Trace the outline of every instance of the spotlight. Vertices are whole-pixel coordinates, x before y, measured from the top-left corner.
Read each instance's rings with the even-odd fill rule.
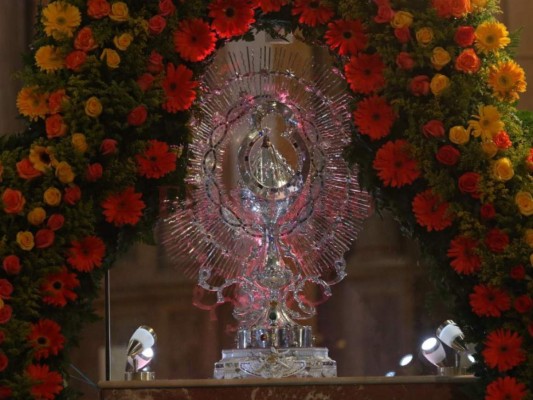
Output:
[[[436,334],[438,339],[448,346],[452,348],[458,352],[468,351],[464,342],[464,335],[461,329],[457,325],[453,320],[447,320],[437,328]]]
[[[438,367],[445,367],[444,362],[446,358],[446,353],[444,348],[441,342],[435,337],[432,337],[427,339],[422,343],[421,348],[422,353],[427,360],[434,365]]]
[[[400,359],[399,364],[402,367],[404,367],[410,364],[413,360],[413,354],[406,354]]]
[[[389,371],[383,376],[388,377],[392,377],[396,376],[396,372],[394,371]]]
[[[153,329],[147,326],[139,326],[133,334],[129,342],[127,350],[127,358],[125,378],[127,380],[151,380],[155,379],[155,372],[149,371],[149,365],[154,356],[153,345],[154,347],[157,337]]]

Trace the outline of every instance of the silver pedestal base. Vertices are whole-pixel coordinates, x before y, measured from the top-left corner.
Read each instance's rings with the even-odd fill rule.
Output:
[[[309,348],[257,349],[231,349],[222,351],[222,359],[214,365],[214,379],[265,378],[308,377],[316,378],[323,377],[337,377],[336,362],[328,357],[328,348],[323,348],[307,347]]]

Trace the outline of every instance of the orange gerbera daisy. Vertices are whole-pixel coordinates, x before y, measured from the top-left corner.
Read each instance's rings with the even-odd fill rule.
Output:
[[[229,38],[233,36],[238,36],[247,33],[250,28],[251,24],[255,22],[253,9],[249,4],[247,0],[213,0],[208,7],[209,11],[209,17],[213,18],[212,26],[218,35],[222,38]]]
[[[499,317],[503,311],[509,310],[511,306],[511,300],[509,295],[499,288],[485,285],[476,285],[474,288],[474,292],[469,295],[470,303],[473,312],[479,316],[495,317]]]
[[[262,10],[266,13],[280,11],[281,7],[287,4],[287,0],[259,0],[259,5]]]
[[[526,360],[526,356],[524,350],[521,348],[523,339],[518,333],[505,329],[499,329],[488,334],[485,344],[485,349],[481,352],[488,366],[492,368],[496,368],[501,372],[509,370],[522,363]]]
[[[369,136],[371,140],[378,140],[388,135],[395,119],[395,115],[393,110],[384,97],[374,95],[359,102],[356,109],[353,114],[355,123],[358,128],[360,133]]]
[[[139,174],[147,178],[159,178],[176,169],[176,161],[177,157],[175,153],[169,151],[169,147],[167,143],[155,140],[149,140],[149,146],[143,154],[136,155],[136,159],[138,167]]]
[[[366,48],[367,42],[367,38],[363,31],[362,23],[358,20],[348,20],[340,19],[329,23],[328,25],[328,29],[325,35],[325,39],[330,48],[334,50],[336,49],[340,55],[355,55]]]
[[[353,91],[360,93],[369,94],[382,88],[385,84],[383,73],[385,66],[380,55],[378,54],[364,54],[362,53],[357,56],[350,58],[350,62],[346,64],[344,68],[347,81]]]
[[[182,21],[173,36],[175,49],[183,59],[194,62],[201,61],[214,51],[216,42],[216,36],[209,25],[209,24],[200,19],[195,19]]]
[[[478,271],[481,266],[481,259],[476,253],[478,242],[471,238],[463,236],[458,236],[451,241],[447,254],[452,260],[450,264],[455,271],[460,274],[469,275]]]
[[[106,251],[104,242],[99,237],[93,236],[89,236],[77,241],[73,241],[68,252],[67,262],[75,269],[82,272],[90,272],[96,267],[101,266],[105,252]]]
[[[42,399],[51,400],[55,399],[57,394],[59,394],[62,390],[63,377],[56,371],[51,371],[48,365],[31,364],[27,367],[26,372],[31,384],[30,392],[34,399]]]
[[[493,90],[494,95],[500,100],[513,102],[519,99],[519,93],[525,92],[527,87],[524,70],[514,61],[508,61],[500,62],[496,65],[491,67],[488,79],[488,84]]]
[[[334,12],[325,1],[319,0],[295,0],[293,5],[292,12],[293,15],[299,15],[299,23],[308,25],[312,27],[320,24],[324,24],[330,20],[333,16]]]
[[[116,226],[122,226],[126,224],[135,225],[139,220],[142,215],[142,211],[145,207],[145,203],[141,200],[142,194],[140,193],[135,193],[133,187],[127,187],[124,191],[112,194],[105,199],[102,203],[103,213],[107,222],[112,223]]]
[[[196,93],[194,89],[198,86],[198,83],[192,79],[193,75],[192,71],[183,65],[176,67],[171,63],[168,63],[166,71],[166,76],[162,84],[166,97],[165,102],[162,107],[168,112],[172,113],[189,109],[196,98]]]
[[[30,332],[28,336],[28,340],[34,351],[34,358],[37,360],[47,358],[52,355],[57,355],[59,351],[64,347],[65,338],[61,333],[61,327],[55,321],[47,319],[40,319],[37,323],[32,325]]]
[[[449,207],[449,203],[444,201],[430,189],[427,190],[416,195],[412,202],[412,208],[417,222],[428,231],[440,231],[452,225],[453,221]]]
[[[385,186],[396,187],[400,187],[412,183],[421,175],[416,162],[410,155],[409,144],[406,140],[388,141],[377,151],[373,166]]]
[[[21,89],[17,96],[16,103],[18,109],[21,114],[33,121],[37,120],[39,118],[44,118],[49,111],[47,102],[48,98],[48,93],[38,93],[38,87],[34,86],[32,87],[25,87]]]

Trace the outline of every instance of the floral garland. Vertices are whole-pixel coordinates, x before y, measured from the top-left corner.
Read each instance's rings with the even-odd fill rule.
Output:
[[[506,28],[493,17],[498,10],[497,0],[158,0],[52,0],[40,10],[36,38],[22,73],[24,85],[17,98],[18,111],[29,122],[25,133],[5,139],[0,157],[0,225],[3,231],[0,246],[0,399],[57,399],[77,398],[65,383],[68,355],[84,323],[92,317],[92,304],[104,271],[133,240],[149,238],[159,208],[158,187],[184,180],[186,157],[180,155],[187,142],[189,117],[199,89],[198,78],[216,50],[227,40],[252,37],[251,28],[263,29],[275,34],[280,25],[288,32],[299,28],[308,42],[328,46],[337,57],[354,97],[353,111],[354,137],[347,156],[360,165],[362,184],[374,194],[379,207],[392,209],[406,231],[421,241],[437,280],[469,340],[478,343],[474,372],[480,377],[476,398],[490,400],[531,398],[533,369],[533,223],[533,151],[531,145],[533,118],[520,118],[513,104],[526,87],[523,70],[513,61],[509,50],[512,41]]]

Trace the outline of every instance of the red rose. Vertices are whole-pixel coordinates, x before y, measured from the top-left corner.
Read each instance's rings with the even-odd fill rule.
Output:
[[[490,220],[490,219],[494,218],[496,213],[493,205],[489,203],[488,203],[481,205],[480,213],[481,217],[486,220]]]
[[[111,8],[109,3],[105,0],[88,0],[87,7],[87,14],[91,17],[95,19],[100,19],[106,16],[110,13]]]
[[[33,165],[29,159],[30,158],[24,158],[24,159],[16,163],[16,166],[17,172],[20,178],[25,179],[32,179],[38,177],[42,175],[42,172],[34,168]]]
[[[65,59],[65,64],[67,68],[71,70],[76,72],[80,70],[81,66],[85,63],[87,57],[86,53],[80,50],[75,50],[68,54]]]
[[[60,89],[51,93],[48,99],[48,106],[51,114],[55,114],[60,112],[62,108],[63,103],[67,97],[64,89]]]
[[[459,190],[464,194],[470,194],[474,198],[478,199],[480,196],[479,190],[479,186],[480,174],[473,172],[467,172],[460,177],[458,181]]]
[[[150,34],[154,35],[158,35],[162,33],[166,26],[166,20],[163,16],[159,15],[155,15],[148,20],[148,26]]]
[[[128,115],[127,120],[128,124],[132,126],[139,126],[143,124],[146,120],[147,116],[147,110],[145,106],[144,105],[140,105],[132,109]]]
[[[16,214],[20,213],[23,209],[26,202],[25,198],[19,190],[13,190],[15,189],[6,188],[2,195],[2,200],[4,207],[4,211],[9,214]]]
[[[374,18],[375,23],[386,23],[390,22],[393,18],[394,16],[394,12],[390,5],[386,4],[383,4],[378,6],[377,14]]]
[[[528,167],[529,172],[533,172],[533,147],[532,150],[531,148],[528,156],[527,156],[525,161],[526,163],[527,169]]]
[[[503,253],[509,244],[509,236],[504,232],[497,228],[492,228],[488,233],[485,238],[485,243],[490,250],[494,253]]]
[[[9,305],[4,305],[4,307],[0,309],[0,324],[4,324],[8,322],[11,318],[12,314],[12,307]]]
[[[7,357],[2,350],[1,352],[0,350],[0,372],[4,371],[7,367],[9,362]]]
[[[412,57],[409,53],[405,52],[400,52],[397,57],[396,60],[396,65],[400,68],[406,70],[410,70],[414,67],[415,63]]]
[[[66,204],[71,205],[73,205],[77,203],[81,198],[81,191],[79,187],[77,186],[73,186],[65,189],[65,192],[63,198]]]
[[[59,114],[55,114],[46,118],[45,125],[48,140],[50,139],[64,136],[67,132],[67,127],[63,121],[63,117]]]
[[[500,131],[493,137],[493,141],[499,149],[507,149],[511,147],[512,143],[507,132],[503,131]]]
[[[101,143],[100,147],[100,151],[102,155],[111,155],[116,153],[117,151],[117,141],[113,139],[104,139]]]
[[[19,274],[21,269],[20,260],[18,256],[14,255],[8,255],[10,256],[6,256],[3,260],[3,268],[5,272],[9,275],[15,275]]]
[[[412,94],[416,96],[423,96],[428,94],[430,90],[430,81],[428,76],[424,75],[418,75],[413,78],[410,83],[409,88]]]
[[[94,39],[92,29],[89,27],[83,27],[77,34],[74,42],[74,46],[77,50],[81,50],[87,52],[96,48],[97,44]]]
[[[85,176],[87,181],[91,182],[95,182],[101,178],[103,174],[103,168],[101,164],[99,163],[93,163],[88,166],[86,171],[86,175]]]
[[[517,265],[511,269],[510,274],[511,278],[515,280],[522,280],[524,279],[526,274],[525,267],[522,265]]]
[[[159,5],[160,15],[165,16],[165,17],[170,15],[174,13],[176,9],[176,8],[172,0],[159,0]]]
[[[532,298],[527,295],[521,295],[515,299],[513,304],[516,311],[522,314],[526,313],[533,308],[533,302]]]
[[[56,231],[63,227],[65,219],[63,215],[59,214],[53,214],[48,218],[47,223],[47,227],[53,231]]]
[[[40,230],[36,232],[34,240],[35,240],[35,247],[41,249],[49,247],[52,245],[55,239],[55,234],[52,230],[48,229],[40,229]]]
[[[455,165],[458,161],[460,157],[460,152],[454,147],[450,145],[446,145],[439,148],[436,155],[437,160],[442,164],[449,166]]]
[[[411,37],[411,35],[410,31],[408,27],[405,27],[401,28],[395,28],[394,33],[395,37],[397,38],[400,43],[404,44],[410,41]]]
[[[154,76],[148,73],[145,73],[139,77],[136,81],[138,85],[142,92],[146,92],[152,85],[152,84],[154,80]]]
[[[0,299],[7,300],[5,299],[10,299],[13,291],[13,287],[11,283],[6,279],[0,279]]]
[[[0,384],[0,400],[8,400],[12,398],[12,392],[11,388],[5,386],[1,386]]]
[[[148,61],[148,65],[147,67],[148,71],[154,74],[158,74],[163,71],[164,68],[163,63],[163,56],[157,52],[156,51],[152,51],[149,57]]]
[[[455,62],[455,66],[456,70],[467,73],[473,73],[478,72],[481,66],[481,61],[477,55],[474,49],[469,48],[462,51],[456,59]]]
[[[443,124],[442,121],[438,120],[430,120],[422,127],[422,131],[425,136],[428,137],[432,136],[433,137],[444,137],[445,133],[445,129]]]
[[[471,26],[461,26],[457,28],[454,37],[454,39],[457,44],[462,47],[467,47],[471,46],[474,42],[475,38],[475,29]]]

